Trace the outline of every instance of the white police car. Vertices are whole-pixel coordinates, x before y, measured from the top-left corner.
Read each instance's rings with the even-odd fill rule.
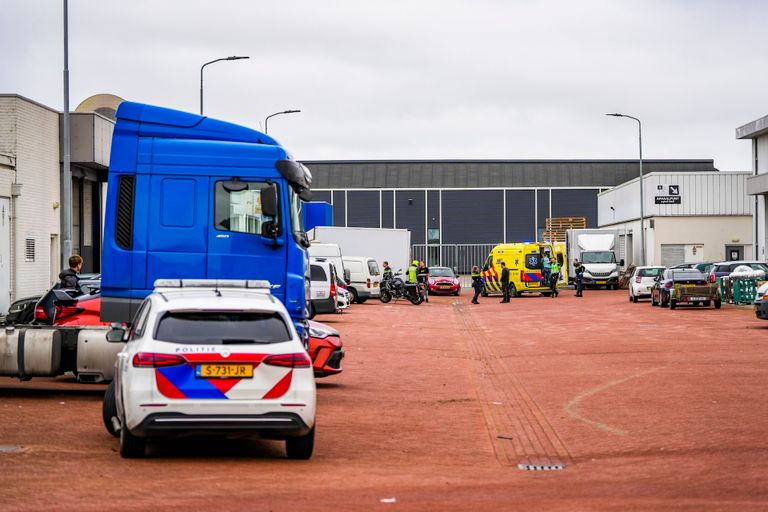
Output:
[[[104,418],[108,431],[120,437],[120,455],[127,458],[144,456],[146,440],[185,434],[251,434],[270,439],[285,439],[288,458],[309,459],[313,450],[315,431],[316,388],[311,361],[282,303],[271,295],[269,283],[264,281],[198,280],[157,280],[154,291],[141,305],[128,332],[122,327],[114,326],[107,336],[109,341],[126,343],[116,362],[115,379],[105,394]]]

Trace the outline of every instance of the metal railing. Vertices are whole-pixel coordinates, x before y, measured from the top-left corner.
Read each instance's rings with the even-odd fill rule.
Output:
[[[460,274],[470,274],[473,265],[481,267],[493,248],[498,243],[490,243],[486,244],[418,244],[412,245],[411,249],[412,259],[421,261],[425,261],[428,266],[441,266],[450,267]]]

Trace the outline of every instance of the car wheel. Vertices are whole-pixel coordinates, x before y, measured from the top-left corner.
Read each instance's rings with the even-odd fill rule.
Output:
[[[670,299],[669,304],[670,310],[674,310],[675,309],[677,305],[677,301],[673,300]]]
[[[703,304],[704,307],[709,307],[711,305],[711,301],[707,300],[708,301],[704,301]]]
[[[366,302],[369,299],[367,298],[358,298],[357,302],[358,304],[362,304]]]
[[[633,303],[637,303],[638,302],[638,298],[637,296],[633,296],[632,295],[631,300]]]
[[[308,310],[308,314],[307,318],[310,320],[314,318],[316,316],[316,312],[314,306],[310,303]]]
[[[391,301],[392,297],[391,293],[387,290],[382,290],[381,289],[379,298],[382,303],[388,303]]]
[[[313,452],[315,433],[315,428],[313,427],[307,435],[303,436],[290,438],[286,439],[286,452],[289,459],[307,460],[311,458]]]
[[[453,294],[456,296],[460,296],[461,292],[461,290],[459,287],[456,292]]]
[[[115,391],[115,383],[113,379],[108,386],[105,392],[102,405],[102,412],[103,422],[106,429],[112,436],[117,438],[120,437],[119,431],[115,429],[112,419],[113,417],[117,417],[117,413]]]
[[[145,456],[146,440],[132,435],[124,423],[120,431],[120,455],[124,458],[140,458]]]
[[[358,301],[358,295],[357,291],[353,288],[348,286],[347,290],[350,294],[351,295],[350,300],[350,302],[354,303]]]
[[[714,305],[715,309],[720,309],[721,307],[721,301],[720,299],[716,299],[714,302]]]

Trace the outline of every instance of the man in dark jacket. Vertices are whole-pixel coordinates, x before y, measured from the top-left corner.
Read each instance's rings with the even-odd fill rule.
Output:
[[[506,266],[504,262],[500,263],[502,269],[500,279],[500,284],[503,294],[503,299],[500,303],[506,303],[510,302],[510,291],[509,293],[510,275],[509,270]]]
[[[77,255],[73,255],[68,259],[69,268],[62,271],[59,275],[61,288],[67,290],[79,290],[79,278],[78,274],[82,267],[83,260],[81,256]]]
[[[585,268],[581,263],[577,257],[574,261],[575,283],[576,293],[575,297],[583,297],[583,280]]]

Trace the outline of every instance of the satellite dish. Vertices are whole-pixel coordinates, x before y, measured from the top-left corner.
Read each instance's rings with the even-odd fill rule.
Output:
[[[74,111],[77,112],[95,112],[105,117],[114,121],[116,118],[116,111],[120,103],[124,101],[124,99],[112,94],[98,94],[91,96],[80,103]]]

